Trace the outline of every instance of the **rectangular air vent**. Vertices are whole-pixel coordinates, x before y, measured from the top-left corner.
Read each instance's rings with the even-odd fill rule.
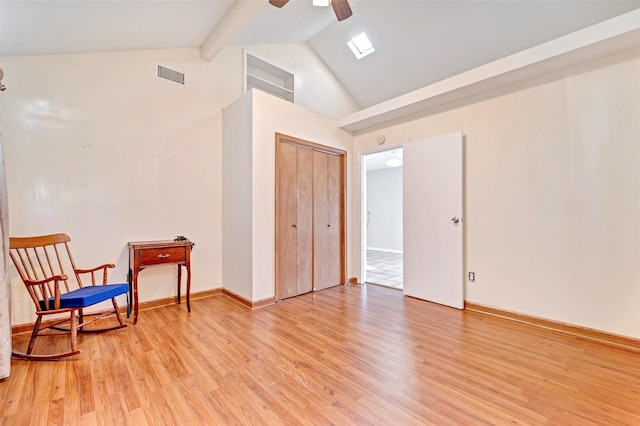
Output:
[[[171,69],[161,65],[157,65],[157,72],[156,76],[159,78],[165,79],[185,86],[185,74],[181,72]]]

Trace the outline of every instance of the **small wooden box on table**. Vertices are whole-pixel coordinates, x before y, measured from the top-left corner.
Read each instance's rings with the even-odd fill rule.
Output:
[[[130,297],[133,307],[133,324],[137,324],[138,310],[138,275],[141,270],[151,266],[174,264],[178,265],[178,280],[177,301],[181,304],[181,269],[184,264],[187,272],[186,295],[187,310],[190,312],[190,256],[191,248],[193,243],[187,239],[182,240],[170,240],[129,242],[129,275]]]

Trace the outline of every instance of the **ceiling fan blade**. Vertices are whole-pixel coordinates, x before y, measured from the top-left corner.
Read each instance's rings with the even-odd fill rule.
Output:
[[[287,4],[289,0],[269,0],[269,3],[274,6],[280,8]]]
[[[352,11],[349,5],[347,0],[331,0],[331,4],[334,11],[339,22],[346,19],[352,15]]]

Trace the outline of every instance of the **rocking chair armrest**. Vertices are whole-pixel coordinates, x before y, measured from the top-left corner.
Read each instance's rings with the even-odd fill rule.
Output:
[[[115,268],[115,264],[109,263],[111,264],[104,264],[94,268],[90,269],[75,269],[74,272],[80,274],[85,273],[89,273],[97,271],[102,269],[105,270],[108,268]]]
[[[94,286],[99,284],[96,280],[96,271],[98,276],[102,275],[102,280],[101,284],[106,286],[108,273],[107,269],[111,268],[115,268],[115,265],[111,263],[107,264],[104,264],[94,268],[90,269],[73,269],[78,279],[80,286],[83,287],[84,285],[80,278],[80,274],[90,274],[91,278],[91,285]]]
[[[69,277],[65,274],[58,274],[42,280],[33,280],[25,279],[24,282],[28,287],[40,286],[40,291],[42,296],[46,296],[44,300],[45,305],[48,309],[45,310],[51,310],[48,304],[51,302],[47,302],[48,297],[53,297],[53,309],[60,309],[60,297],[61,293],[60,288],[60,281],[66,281]],[[49,294],[50,290],[47,285],[48,283],[52,282],[53,281],[55,286],[53,290],[54,294],[52,295]],[[34,298],[35,296],[34,290],[30,289],[29,292]],[[36,304],[41,303],[35,299]]]
[[[53,281],[57,282],[56,283],[60,281],[64,281],[68,279],[68,276],[65,274],[58,274],[60,275],[55,275],[45,279],[41,280],[32,280],[26,279],[24,280],[25,284],[29,285],[29,286],[46,284],[47,283]]]

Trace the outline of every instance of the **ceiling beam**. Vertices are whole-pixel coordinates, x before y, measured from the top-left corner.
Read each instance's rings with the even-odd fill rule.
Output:
[[[200,48],[201,58],[205,61],[209,62],[213,61],[216,57],[251,20],[266,3],[266,1],[246,0],[236,0],[225,15],[211,32]]]

